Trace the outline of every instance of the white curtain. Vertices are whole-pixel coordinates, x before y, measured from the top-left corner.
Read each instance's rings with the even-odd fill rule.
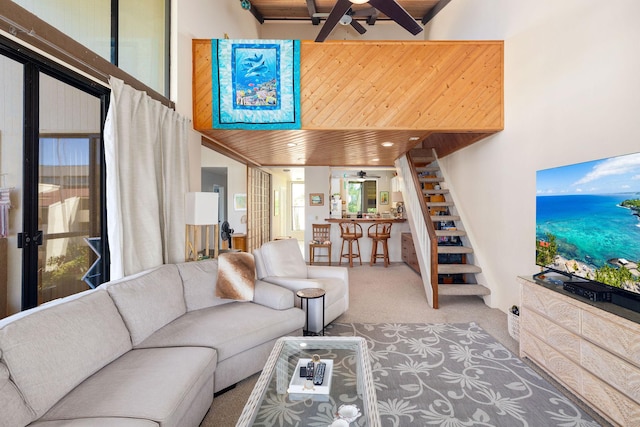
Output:
[[[188,190],[188,139],[189,121],[144,93],[127,85],[121,80],[111,77],[110,82],[112,92],[104,131],[107,184],[107,224],[111,260],[110,273],[111,280],[136,273],[162,264],[184,261],[184,195]]]

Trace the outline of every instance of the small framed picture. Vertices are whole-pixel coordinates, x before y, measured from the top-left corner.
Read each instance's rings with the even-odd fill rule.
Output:
[[[247,207],[246,194],[234,194],[234,210],[237,211],[246,211]]]
[[[324,206],[324,194],[322,193],[310,193],[309,196],[309,205],[312,206]]]
[[[380,205],[388,205],[389,203],[389,192],[387,191],[381,191],[380,194],[380,199],[379,201]]]

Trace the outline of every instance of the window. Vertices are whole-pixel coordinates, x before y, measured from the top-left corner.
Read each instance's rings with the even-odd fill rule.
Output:
[[[85,46],[155,90],[159,93],[169,96],[169,41],[170,27],[169,21],[170,0],[139,0],[133,1],[111,0],[49,0],[45,1],[23,0],[13,0],[19,5]]]
[[[377,209],[377,201],[376,197],[377,193],[377,182],[374,180],[368,180],[364,181],[349,181],[347,184],[347,214],[370,213],[376,213]]]

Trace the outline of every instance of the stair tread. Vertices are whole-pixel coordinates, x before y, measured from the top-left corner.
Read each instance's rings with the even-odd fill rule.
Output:
[[[450,230],[435,230],[435,232],[436,236],[440,237],[455,236],[466,236],[467,234],[465,230],[452,229]]]
[[[412,157],[414,163],[422,164],[427,165],[433,162],[435,159],[427,157]]]
[[[452,202],[427,202],[427,207],[443,207],[454,206],[454,203]]]
[[[473,248],[465,246],[438,245],[437,250],[438,254],[469,254],[474,252]]]
[[[433,222],[450,221],[459,221],[460,217],[456,215],[433,215],[430,217]]]
[[[464,296],[470,296],[475,295],[479,296],[490,295],[491,293],[490,289],[483,285],[477,284],[438,284],[438,294],[441,295]]]
[[[420,173],[421,172],[435,172],[440,170],[439,166],[436,164],[437,165],[420,166],[416,166],[415,168],[416,172]]]
[[[418,177],[419,182],[424,183],[437,183],[444,182],[444,178],[440,177]]]
[[[482,269],[478,266],[473,264],[438,264],[438,274],[452,274],[477,273],[481,273]]]
[[[450,190],[446,189],[424,189],[422,190],[423,194],[428,194],[432,195],[437,194],[448,194]]]

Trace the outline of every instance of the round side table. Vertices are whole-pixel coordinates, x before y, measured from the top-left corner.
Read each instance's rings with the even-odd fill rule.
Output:
[[[307,288],[296,291],[296,295],[301,299],[301,308],[304,309],[304,301],[306,301],[306,317],[305,330],[303,330],[303,336],[314,335],[309,330],[309,300],[313,299],[322,298],[322,334],[324,337],[325,316],[324,318],[325,304],[325,298],[326,290],[319,288]]]

